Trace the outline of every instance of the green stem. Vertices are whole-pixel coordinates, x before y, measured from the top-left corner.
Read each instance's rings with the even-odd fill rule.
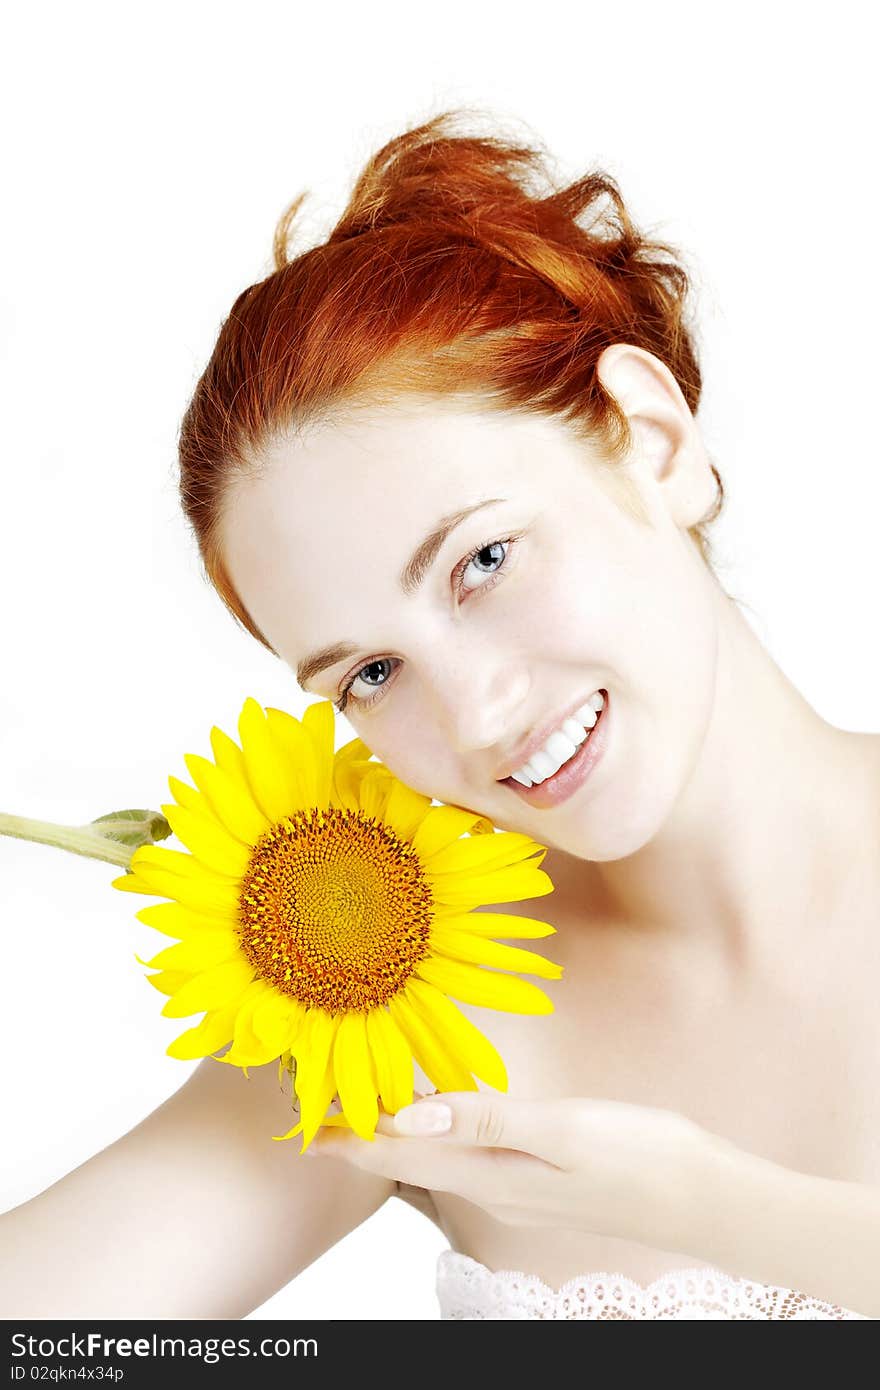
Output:
[[[113,841],[97,833],[90,827],[74,827],[12,815],[0,812],[0,834],[62,848],[76,854],[104,861],[128,869],[134,848]]]

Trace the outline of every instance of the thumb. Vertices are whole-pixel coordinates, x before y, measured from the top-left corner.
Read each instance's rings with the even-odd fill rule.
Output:
[[[457,1142],[485,1147],[530,1148],[536,1127],[536,1102],[514,1101],[503,1095],[470,1091],[443,1093],[421,1100],[398,1111],[394,1117],[394,1127],[398,1133],[414,1136],[426,1136],[446,1133]]]

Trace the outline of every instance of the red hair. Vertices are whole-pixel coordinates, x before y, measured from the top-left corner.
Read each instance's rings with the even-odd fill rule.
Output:
[[[274,272],[238,295],[183,417],[179,439],[180,495],[208,578],[236,620],[274,654],[233,588],[221,554],[220,526],[231,479],[256,471],[262,448],[276,436],[320,425],[323,419],[415,392],[432,395],[473,394],[496,408],[536,411],[557,417],[598,446],[611,465],[621,462],[631,442],[626,416],[599,379],[595,366],[604,348],[615,342],[631,343],[652,353],[669,368],[693,414],[700,400],[701,374],[684,308],[691,280],[672,247],[646,238],[632,223],[614,177],[600,171],[589,172],[566,187],[548,190],[542,150],[488,135],[455,133],[456,112],[446,112],[391,139],[365,164],[340,219],[324,242],[290,257],[290,228],[306,194],[301,193],[280,218],[273,241]],[[719,515],[725,492],[714,464],[718,495],[712,512],[689,532],[707,566],[712,552],[704,528]]]

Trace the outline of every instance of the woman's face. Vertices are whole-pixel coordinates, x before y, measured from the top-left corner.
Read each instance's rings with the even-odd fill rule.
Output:
[[[482,812],[498,825],[587,860],[615,859],[636,851],[660,828],[694,769],[711,714],[716,660],[716,583],[670,507],[647,456],[636,452],[625,468],[640,490],[648,521],[623,508],[595,457],[559,420],[533,414],[477,410],[449,400],[413,401],[361,414],[273,448],[262,476],[239,479],[229,497],[223,532],[224,556],[233,583],[258,627],[294,672],[314,655],[343,642],[351,647],[302,680],[308,693],[344,703],[351,727],[400,780],[430,797]],[[538,805],[499,779],[518,765],[520,745],[548,723],[556,724],[600,689],[608,692],[605,752],[578,787],[555,806]],[[419,584],[400,584],[415,550],[460,512],[463,518],[436,548]]]

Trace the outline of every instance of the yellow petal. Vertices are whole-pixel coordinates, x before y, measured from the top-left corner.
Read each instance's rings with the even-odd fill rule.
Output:
[[[363,816],[384,820],[384,813],[390,789],[391,775],[384,766],[378,764],[369,770],[363,778],[359,791],[360,808]]]
[[[267,707],[266,713],[268,729],[289,776],[295,799],[295,808],[304,809],[317,805],[317,790],[318,782],[315,747],[314,743],[300,722],[287,712],[273,707]]]
[[[237,889],[239,879],[231,875],[220,873],[205,865],[191,854],[152,844],[139,847],[133,854],[131,863],[134,871],[146,883],[154,882],[157,875],[162,874],[165,880],[181,887],[190,884],[209,884],[225,889]]]
[[[180,806],[194,811],[203,815],[212,815],[212,809],[204,796],[197,790],[176,777],[169,775],[168,782],[171,793]]]
[[[468,833],[474,836],[483,834],[487,834],[491,835],[495,833],[495,827],[492,821],[487,817],[480,817],[470,829]]]
[[[178,929],[178,920],[161,916],[154,920],[142,916],[142,912],[150,912],[157,908],[161,911],[171,907],[176,913],[184,911],[175,903],[160,903],[136,912],[135,916],[165,935],[180,940],[184,933]],[[216,918],[213,923],[215,930],[219,924]]]
[[[488,904],[512,902],[544,896],[555,890],[549,875],[535,866],[535,860],[518,865],[459,878],[452,874],[433,877],[428,865],[425,872],[438,904],[462,908]]]
[[[287,760],[280,755],[279,748],[269,729],[266,717],[260,705],[253,698],[247,697],[240,715],[238,725],[245,761],[248,784],[256,801],[270,821],[276,823],[297,809],[296,791],[287,776]]]
[[[193,779],[203,792],[217,819],[235,838],[251,848],[270,827],[270,823],[254,800],[244,776],[240,779],[206,759],[194,754],[184,754],[184,760]]]
[[[344,1112],[336,1112],[331,1114],[326,1115],[322,1123],[322,1128],[327,1127],[352,1128]]]
[[[436,957],[423,959],[416,967],[415,973],[442,991],[466,1003],[517,1013],[532,1014],[548,1014],[554,1011],[553,1001],[538,987],[518,977],[487,970],[475,965]]]
[[[179,970],[166,970],[145,978],[159,991],[170,996],[177,992],[191,977],[191,972]]]
[[[430,1027],[405,996],[405,991],[391,997],[389,1004],[390,1015],[405,1037],[418,1064],[424,1073],[440,1091],[474,1090],[478,1089],[469,1071],[449,1053]]]
[[[212,932],[203,932],[162,950],[145,964],[152,968],[167,968],[199,972],[229,959],[240,952],[240,943],[236,933],[226,927]]]
[[[292,1047],[297,1063],[295,1083],[300,1105],[303,1142],[301,1152],[307,1148],[324,1119],[328,1108],[336,1093],[336,1084],[331,1060],[335,1034],[339,1025],[340,1016],[330,1016],[320,1009],[313,1008],[308,1011],[302,1027]]]
[[[216,819],[211,820],[199,813],[171,804],[162,804],[161,809],[176,836],[204,866],[220,874],[241,879],[250,864],[251,850],[229,834]]]
[[[351,1128],[344,1112],[334,1112],[331,1114],[327,1114],[322,1121],[320,1127]],[[274,1139],[288,1139],[300,1133],[302,1129],[302,1123],[300,1122],[284,1135],[280,1136],[273,1136]]]
[[[416,792],[395,778],[391,782],[384,813],[384,818],[402,840],[410,841],[416,833],[431,805],[431,798]]]
[[[335,732],[335,708],[330,700],[321,700],[307,706],[302,717],[302,727],[312,742],[315,752],[315,764],[316,774],[315,805],[322,810],[328,810],[333,771]]]
[[[256,967],[243,956],[210,968],[188,979],[172,996],[162,1010],[163,1015],[170,1017],[183,1017],[196,1012],[220,1008],[230,1004],[239,997],[256,974]]]
[[[412,1055],[406,1039],[384,1006],[370,1011],[366,1016],[367,1037],[375,1069],[378,1091],[385,1110],[391,1114],[411,1103],[414,1095],[414,1076]]]
[[[264,1066],[276,1060],[278,1054],[270,1051],[265,1045],[261,1044],[253,1049],[233,1043],[224,1055],[216,1060],[239,1067],[248,1075],[247,1069],[254,1066]]]
[[[256,978],[247,985],[240,998],[234,1024],[233,1043],[223,1060],[238,1066],[263,1065],[276,1058],[278,1054],[271,1045],[257,1037],[253,1029],[254,1010],[275,990],[264,978]]]
[[[200,915],[218,916],[226,921],[237,920],[239,904],[239,888],[235,881],[229,879],[225,884],[206,872],[203,879],[189,879],[177,874],[169,873],[146,864],[140,871],[140,875],[149,893],[167,897]]]
[[[351,760],[340,762],[338,758],[334,764],[331,797],[332,804],[356,813],[360,810],[360,788],[363,780],[365,764],[359,761]]]
[[[492,835],[465,838],[454,842],[430,858],[428,864],[431,874],[471,872],[484,872],[488,869],[502,868],[518,863],[544,849],[531,836],[512,832],[499,832]]]
[[[333,1054],[333,1066],[337,1089],[342,1109],[356,1133],[365,1140],[373,1140],[378,1119],[377,1087],[368,1045],[365,1016],[361,1011],[343,1014],[335,1036]]]
[[[286,1051],[294,1039],[305,1016],[305,1010],[300,1002],[274,989],[255,1008],[252,1021],[253,1030],[257,1037],[277,1053]]]
[[[185,940],[198,937],[205,932],[214,933],[224,930],[235,930],[235,921],[231,918],[225,921],[215,915],[201,915],[177,902],[169,901],[150,905],[137,911],[134,915],[141,921],[166,935]]]
[[[287,1140],[301,1133],[302,1129],[302,1121],[298,1121],[292,1128],[282,1135],[272,1135],[273,1140],[280,1141]]]
[[[147,883],[135,873],[124,873],[121,878],[110,878],[110,888],[117,888],[122,892],[141,892],[148,898],[156,897],[156,891]]]
[[[508,1087],[506,1068],[500,1054],[485,1036],[446,995],[435,987],[412,976],[407,983],[405,993],[408,1000],[425,1019],[437,1036],[443,1038],[446,1047],[468,1071],[472,1072],[500,1091],[506,1091]]]
[[[164,872],[187,880],[198,879],[211,879],[220,882],[229,882],[229,876],[207,868],[196,860],[192,854],[155,844],[147,844],[136,849],[132,857],[131,866],[134,871],[143,875],[147,869],[160,869]]]
[[[332,1046],[341,1016],[329,1014],[319,1007],[311,1007],[306,1010],[302,1025],[290,1050],[296,1060],[295,1088],[300,1099],[319,1088],[323,1077],[329,1072],[332,1076]]]
[[[523,973],[536,975],[543,978],[556,980],[562,978],[563,968],[535,952],[507,945],[451,928],[436,921],[431,928],[431,945],[433,950],[446,957]]]
[[[459,913],[451,910],[447,913],[438,912],[436,920],[445,927],[468,931],[483,936],[507,938],[524,938],[537,939],[556,934],[556,927],[538,919],[511,914],[488,912],[477,909],[468,913]]]
[[[122,891],[132,892],[152,896],[156,895],[154,889],[136,874],[132,872],[123,875],[111,881],[111,886]]]
[[[279,768],[286,782],[292,809],[286,814],[292,814],[295,810],[312,808],[318,804],[317,786],[318,782],[314,745],[302,725],[286,712],[266,709],[266,725]]]
[[[208,1056],[230,1041],[232,1036],[235,1007],[208,1012],[197,1026],[187,1029],[174,1040],[166,1050],[166,1055],[183,1060],[190,1060]]]
[[[423,861],[427,861],[475,827],[483,818],[478,814],[459,807],[445,805],[430,808],[413,839],[413,845]]]
[[[236,781],[246,782],[246,770],[244,757],[241,749],[225,732],[215,725],[210,732],[210,740],[215,762],[217,766],[233,776]]]
[[[372,756],[371,750],[367,746],[359,737],[355,737],[339,749],[335,754],[336,763],[347,761],[351,759],[362,760],[369,760]]]
[[[318,759],[326,762],[332,760],[334,755],[335,733],[335,709],[333,703],[326,699],[320,699],[308,705],[304,710],[301,722],[313,742]]]

